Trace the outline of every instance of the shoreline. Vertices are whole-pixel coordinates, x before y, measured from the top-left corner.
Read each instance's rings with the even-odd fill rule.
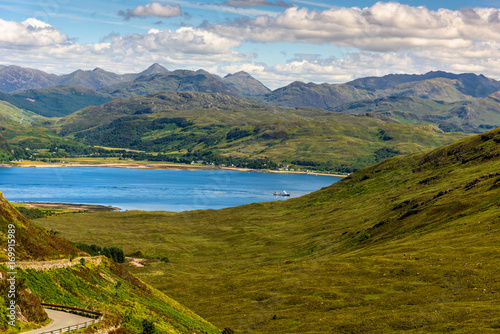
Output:
[[[31,164],[25,163],[27,164],[0,164],[0,167],[38,168],[50,168],[73,167],[90,167],[113,168],[140,169],[176,170],[227,170],[236,171],[278,173],[315,175],[339,177],[346,177],[347,175],[316,172],[288,171],[268,170],[262,170],[245,168],[229,167],[223,167],[200,165],[170,164],[154,164],[132,163],[91,163],[87,164],[83,163],[49,163]]]
[[[117,207],[95,204],[88,204],[72,203],[50,202],[13,202],[14,206],[17,204],[23,205],[27,205],[28,208],[33,209],[58,209],[79,210],[104,211],[121,211],[122,209]]]

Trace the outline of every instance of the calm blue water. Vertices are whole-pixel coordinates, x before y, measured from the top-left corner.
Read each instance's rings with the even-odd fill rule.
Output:
[[[80,167],[45,168],[0,168],[0,190],[9,201],[19,202],[23,201],[77,203],[108,205],[119,207],[123,210],[154,210],[179,211],[205,209],[217,209],[264,201],[283,200],[287,198],[276,196],[272,192],[286,190],[293,197],[298,197],[334,183],[341,179],[336,177],[294,174],[263,173],[235,171],[219,171],[155,170],[112,168]]]

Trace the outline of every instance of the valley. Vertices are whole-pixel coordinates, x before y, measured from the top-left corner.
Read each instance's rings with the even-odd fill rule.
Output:
[[[40,334],[52,324],[52,334],[440,334],[500,333],[500,4],[491,0],[434,1],[426,0],[398,1],[257,0],[151,1],[8,1],[0,3],[0,334]],[[71,312],[79,318],[63,323]]]
[[[261,203],[213,211],[161,212],[93,212],[64,216],[54,216],[36,220],[37,224],[60,231],[62,236],[76,242],[92,240],[99,244],[120,247],[128,254],[141,254],[147,266],[129,268],[134,274],[190,307],[217,326],[226,325],[240,332],[267,333],[271,332],[312,333],[323,332],[350,333],[354,331],[387,333],[400,332],[496,332],[499,319],[490,316],[498,311],[497,295],[500,291],[496,270],[498,266],[495,245],[498,241],[499,206],[498,183],[500,132],[495,130],[431,151],[393,158],[357,172],[337,183],[312,194],[282,202]],[[73,228],[85,225],[85,230]],[[158,260],[167,257],[168,263]]]
[[[273,92],[242,71],[222,78],[204,71],[170,70],[154,65],[142,73],[118,75],[102,70],[78,71],[70,76],[45,77],[45,84],[14,88],[0,95],[1,162],[6,165],[68,170],[72,166],[90,166],[223,172],[227,170],[308,173],[345,176],[341,181],[301,197],[207,210],[191,207],[190,211],[99,211],[90,206],[29,207],[17,203],[18,211],[2,198],[1,223],[16,225],[22,245],[18,260],[45,260],[66,259],[85,254],[73,245],[82,244],[119,249],[140,263],[117,264],[107,259],[101,264],[83,263],[49,272],[20,271],[24,295],[38,311],[19,326],[25,330],[44,324],[39,300],[102,310],[108,314],[108,324],[119,325],[127,332],[141,332],[144,320],[153,318],[157,330],[168,333],[309,333],[496,332],[500,319],[490,316],[499,312],[496,250],[499,207],[498,185],[500,126],[498,82],[483,76],[432,72],[422,75],[393,75],[364,78],[343,84],[306,84],[297,81]],[[20,306],[24,315],[29,306]],[[20,215],[31,215],[32,222]]]
[[[86,79],[77,81],[65,80],[62,85],[50,87],[60,83],[45,81],[46,87],[2,94],[5,114],[11,124],[0,133],[11,147],[8,159],[60,161],[84,156],[88,158],[115,157],[125,159],[186,163],[193,161],[244,168],[276,170],[282,168],[347,173],[363,168],[389,157],[434,148],[464,137],[468,134],[481,132],[496,127],[499,122],[499,100],[492,93],[500,86],[496,81],[480,76],[433,72],[423,75],[393,75],[377,78],[365,78],[338,85],[316,85],[297,82],[272,92],[247,73],[239,72],[222,78],[204,71],[168,70],[155,64],[141,73],[120,76],[119,80],[94,82],[103,78],[102,69],[77,72]],[[27,138],[14,134],[29,132],[17,122],[21,113],[28,113],[29,125],[42,131]],[[56,134],[52,140],[34,144],[46,129]],[[9,73],[14,68],[4,67],[0,73],[0,80]],[[105,151],[99,147],[114,147],[118,149]],[[333,102],[318,104],[323,98]],[[117,78],[106,71],[108,77]],[[17,74],[23,68],[15,68]]]

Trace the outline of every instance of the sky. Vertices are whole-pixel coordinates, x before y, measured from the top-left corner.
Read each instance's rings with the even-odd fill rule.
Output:
[[[448,1],[410,0],[397,2],[360,0],[216,0],[194,1],[175,0],[165,1],[116,0],[108,1],[84,0],[1,0],[0,5],[0,65],[15,65],[37,69],[56,74],[67,74],[78,69],[91,70],[97,67],[120,74],[140,72],[156,62],[170,70],[183,69],[203,69],[221,76],[242,71],[249,73],[271,89],[282,87],[294,81],[322,83],[341,83],[368,76],[380,76],[393,73],[422,74],[436,69],[456,73],[472,72],[496,79],[500,79],[500,0],[466,0]]]

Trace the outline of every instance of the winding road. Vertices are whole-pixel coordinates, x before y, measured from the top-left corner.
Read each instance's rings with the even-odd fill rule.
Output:
[[[58,311],[46,308],[45,310],[49,318],[53,320],[50,324],[42,328],[37,329],[26,332],[21,332],[24,334],[33,334],[45,332],[60,329],[65,327],[77,325],[94,319],[84,317],[66,312]]]

